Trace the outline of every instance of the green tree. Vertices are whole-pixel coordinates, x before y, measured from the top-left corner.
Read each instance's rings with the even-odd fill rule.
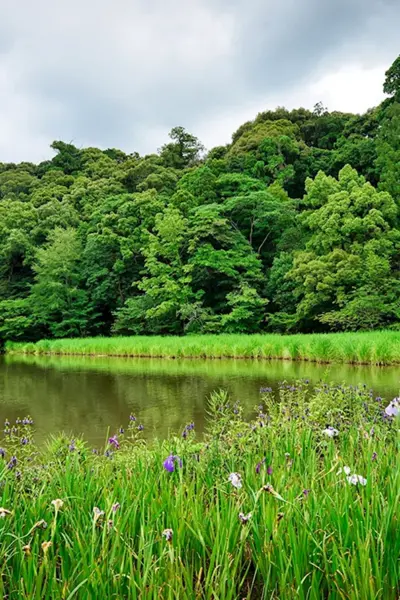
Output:
[[[80,287],[81,281],[81,262],[82,248],[76,230],[56,228],[51,235],[48,245],[38,250],[33,268],[35,275],[35,282],[32,288],[30,299],[33,313],[38,323],[47,328],[54,337],[65,337],[82,336],[87,332],[90,318],[90,308],[85,290]]]
[[[179,126],[173,128],[169,135],[172,141],[161,148],[160,157],[163,164],[167,167],[171,167],[177,169],[183,169],[194,165],[198,163],[204,150],[204,148],[200,141],[194,136],[188,132],[183,127]]]
[[[400,54],[390,67],[385,74],[385,79],[383,87],[383,91],[387,94],[396,99],[400,100]]]
[[[371,301],[384,290],[388,297],[384,304],[392,304],[391,299],[397,295],[399,277],[397,256],[400,246],[400,232],[395,228],[398,212],[395,202],[387,192],[379,192],[354,171],[349,165],[340,170],[338,181],[320,172],[314,180],[306,180],[307,193],[304,202],[306,209],[302,217],[305,226],[310,233],[306,248],[295,255],[293,269],[285,276],[294,280],[299,301],[297,308],[298,317],[315,328],[318,322],[344,329],[354,328],[354,319],[346,318],[349,302],[352,307],[363,305],[368,297]],[[398,312],[392,308],[381,311],[379,318],[375,317],[375,324],[388,324],[386,313],[393,319]],[[359,314],[356,328],[367,328],[371,326],[370,314]]]

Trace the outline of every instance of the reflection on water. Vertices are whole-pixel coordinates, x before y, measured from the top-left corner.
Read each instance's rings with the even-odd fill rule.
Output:
[[[320,380],[352,384],[364,383],[378,394],[387,398],[398,395],[400,387],[400,367],[378,367],[335,365],[320,365],[304,362],[238,360],[188,360],[87,357],[60,357],[6,356],[0,358],[0,422],[29,414],[35,419],[39,439],[43,439],[50,434],[65,431],[74,435],[81,435],[92,444],[99,445],[105,440],[108,428],[113,432],[121,425],[126,424],[132,411],[144,425],[147,437],[166,437],[169,432],[178,432],[187,422],[194,421],[198,432],[204,431],[207,399],[213,390],[220,388],[228,389],[235,400],[241,400],[249,414],[258,403],[260,386],[276,387],[279,381],[307,378],[316,383]]]

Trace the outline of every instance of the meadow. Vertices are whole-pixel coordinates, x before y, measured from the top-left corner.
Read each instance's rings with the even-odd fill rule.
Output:
[[[312,389],[306,380],[293,383],[281,383],[276,396],[269,388],[263,389],[252,420],[245,421],[241,406],[223,391],[214,392],[209,401],[207,434],[201,440],[196,437],[196,424],[188,423],[182,431],[168,439],[144,443],[139,415],[127,415],[127,424],[106,434],[103,448],[90,448],[83,440],[57,435],[42,450],[35,447],[32,421],[29,417],[5,424],[0,458],[2,462],[0,524],[0,597],[10,599],[90,599],[109,598],[238,600],[243,599],[393,599],[400,597],[400,536],[399,403],[377,397],[366,387],[320,385]]]
[[[79,338],[44,340],[32,343],[7,342],[5,348],[8,353],[43,354],[88,355],[131,357],[196,358],[238,358],[300,360],[322,363],[333,362],[355,364],[388,365],[400,363],[400,331],[376,331],[372,332],[285,335],[271,334],[252,334],[190,335],[182,337],[172,336],[148,336]]]

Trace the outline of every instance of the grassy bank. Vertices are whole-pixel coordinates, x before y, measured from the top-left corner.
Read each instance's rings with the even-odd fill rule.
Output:
[[[387,365],[400,363],[400,332],[387,331],[377,332],[322,334],[303,334],[287,336],[274,334],[238,335],[209,335],[178,337],[145,336],[102,338],[103,337],[72,339],[42,340],[36,343],[19,343],[7,342],[6,351],[10,353],[89,355],[101,355],[127,357],[204,358],[239,358],[304,360],[323,363],[336,362],[345,363]]]
[[[239,403],[232,403],[222,391],[211,398],[209,429],[205,440],[199,444],[192,426],[185,428],[183,435],[145,446],[133,416],[124,432],[113,432],[104,449],[94,452],[82,442],[59,437],[50,441],[46,450],[40,452],[33,446],[30,421],[6,426],[5,453],[3,458],[0,518],[0,597],[5,598],[69,599],[129,598],[154,599],[268,599],[272,598],[397,599],[400,591],[400,538],[397,531],[400,515],[399,425],[396,418],[384,417],[386,404],[363,389],[324,386],[312,391],[307,384],[281,385],[278,399],[266,389],[254,423],[245,423]]]

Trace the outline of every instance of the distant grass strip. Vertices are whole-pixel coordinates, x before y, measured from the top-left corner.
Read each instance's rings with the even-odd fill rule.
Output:
[[[400,332],[390,331],[376,331],[378,332],[285,335],[271,334],[238,335],[234,334],[189,336],[184,337],[164,336],[101,337],[70,339],[42,340],[35,343],[26,343],[6,342],[6,350],[9,353],[75,355],[87,355],[133,357],[174,358],[240,358],[298,360],[326,363],[332,362],[354,364],[389,365],[400,363]]]
[[[50,440],[47,448],[39,451],[34,445],[30,418],[5,423],[5,436],[0,453],[2,484],[0,491],[0,597],[8,600],[99,599],[126,598],[145,600],[259,600],[280,599],[321,600],[398,600],[400,589],[400,537],[397,530],[400,519],[399,419],[400,405],[395,401],[389,405],[363,388],[321,385],[313,391],[302,382],[281,386],[278,398],[266,389],[255,420],[249,423],[243,419],[241,404],[232,402],[223,391],[213,394],[209,403],[209,429],[204,442],[197,441],[195,424],[188,424],[179,436],[145,446],[140,437],[140,426],[132,414],[124,431],[110,432],[103,449],[93,452],[84,442],[60,436]]]

